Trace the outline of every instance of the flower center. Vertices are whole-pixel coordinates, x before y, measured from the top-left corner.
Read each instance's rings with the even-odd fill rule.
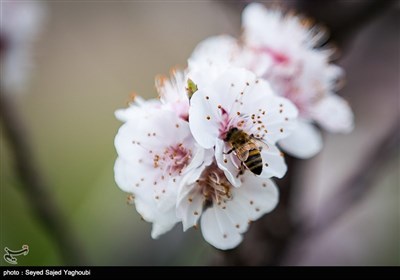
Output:
[[[266,47],[255,48],[255,51],[259,53],[264,53],[269,55],[273,60],[275,64],[286,64],[290,62],[290,58],[285,54],[272,48],[268,47],[264,46]]]
[[[238,111],[233,112],[229,115],[224,108],[220,108],[222,117],[219,126],[219,139],[225,140],[229,131],[233,128],[245,131],[248,135],[253,135],[257,138],[263,138],[267,132],[266,126],[262,120],[266,113],[266,110],[262,109],[255,109],[254,113],[250,115],[244,114]],[[237,100],[237,102],[241,103],[241,100]]]
[[[180,118],[186,121],[188,121],[189,117],[188,113],[189,111],[189,105],[187,101],[177,101],[172,105],[173,109],[178,115]]]
[[[192,152],[191,149],[187,149],[181,144],[177,144],[179,145],[171,146],[167,147],[161,154],[155,154],[153,158],[153,164],[154,168],[159,168],[170,176],[175,176],[181,174],[183,169],[188,165],[192,156]]]
[[[206,200],[206,205],[215,203],[219,205],[227,201],[232,199],[231,187],[232,186],[224,175],[223,171],[218,168],[214,162],[210,167],[206,169],[201,177],[197,182],[201,189],[202,194]]]
[[[223,140],[226,139],[227,134],[230,129],[234,127],[238,128],[239,129],[249,129],[251,125],[249,127],[249,117],[241,114],[242,113],[238,112],[232,116],[229,115],[225,109],[221,107],[220,109],[222,118],[219,124],[219,138]]]
[[[301,116],[303,117],[307,117],[309,104],[315,90],[315,87],[305,89],[303,83],[300,81],[307,78],[303,65],[303,61],[293,59],[289,60],[289,57],[283,64],[281,59],[277,59],[273,53],[271,53],[274,63],[270,69],[264,73],[263,77],[271,82],[272,87],[276,91],[282,96],[290,100],[295,104],[298,109]]]

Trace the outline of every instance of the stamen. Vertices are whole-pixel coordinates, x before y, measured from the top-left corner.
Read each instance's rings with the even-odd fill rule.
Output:
[[[202,193],[206,201],[205,205],[211,205],[213,204],[222,205],[223,210],[227,207],[224,205],[228,200],[232,199],[231,188],[232,186],[224,175],[223,171],[218,168],[214,163],[213,165],[206,169],[203,173],[200,179],[196,181],[199,186],[202,190]]]

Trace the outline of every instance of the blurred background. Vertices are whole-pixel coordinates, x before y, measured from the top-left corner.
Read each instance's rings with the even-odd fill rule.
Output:
[[[206,265],[225,257],[203,240],[200,231],[193,230],[183,233],[181,224],[157,240],[152,240],[150,236],[151,225],[141,220],[134,207],[126,203],[126,195],[114,183],[113,167],[116,157],[113,141],[120,124],[113,115],[116,109],[126,107],[132,91],[146,98],[155,98],[154,76],[167,73],[173,66],[185,67],[187,59],[196,45],[207,37],[221,34],[240,35],[241,25],[240,15],[245,2],[191,1],[123,1],[119,2],[87,1],[38,2],[43,9],[40,27],[31,49],[32,65],[25,88],[16,90],[3,87],[1,92],[14,102],[27,130],[26,140],[33,151],[34,165],[45,178],[53,201],[62,211],[69,231],[75,236],[85,264],[96,265]],[[400,10],[398,2],[370,18],[353,30],[348,37],[332,32],[342,48],[341,58],[336,62],[346,70],[347,85],[338,93],[349,101],[355,113],[355,130],[349,135],[325,135],[324,151],[312,159],[301,162],[292,178],[297,186],[289,206],[295,220],[305,216],[316,220],[338,186],[360,167],[365,159],[394,124],[399,128],[399,28]],[[400,265],[399,176],[398,144],[389,157],[366,171],[374,174],[363,194],[346,213],[323,231],[308,238],[294,239],[280,264],[301,265]],[[15,160],[2,118],[0,139],[1,227],[0,248],[20,249],[23,244],[29,245],[29,254],[18,258],[19,265],[62,265],[68,263],[53,235],[37,217],[15,167]],[[338,1],[337,6],[327,7],[319,15],[317,10],[306,10],[305,1],[290,1],[288,5],[294,5],[325,19],[328,26],[344,20],[368,1]],[[8,1],[2,1],[2,22],[7,19],[3,5]],[[2,82],[4,87],[4,58],[2,54]],[[2,258],[1,265],[8,265]]]

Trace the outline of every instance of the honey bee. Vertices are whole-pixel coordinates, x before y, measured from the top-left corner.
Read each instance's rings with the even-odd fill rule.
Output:
[[[260,151],[264,148],[268,149],[268,145],[260,140],[235,127],[233,127],[228,131],[224,140],[229,143],[232,148],[225,154],[229,154],[234,151],[237,157],[241,162],[240,170],[237,176],[241,175],[244,171],[244,167],[250,170],[253,174],[259,175],[262,173],[263,165],[262,159]]]

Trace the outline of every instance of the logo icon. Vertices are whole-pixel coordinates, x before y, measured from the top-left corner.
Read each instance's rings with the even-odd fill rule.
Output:
[[[17,251],[12,250],[7,247],[4,248],[5,252],[6,252],[3,257],[4,259],[7,263],[15,265],[19,263],[17,263],[17,258],[14,256],[18,256],[22,255],[26,256],[29,252],[29,246],[27,245],[23,245],[21,250],[17,250]]]

